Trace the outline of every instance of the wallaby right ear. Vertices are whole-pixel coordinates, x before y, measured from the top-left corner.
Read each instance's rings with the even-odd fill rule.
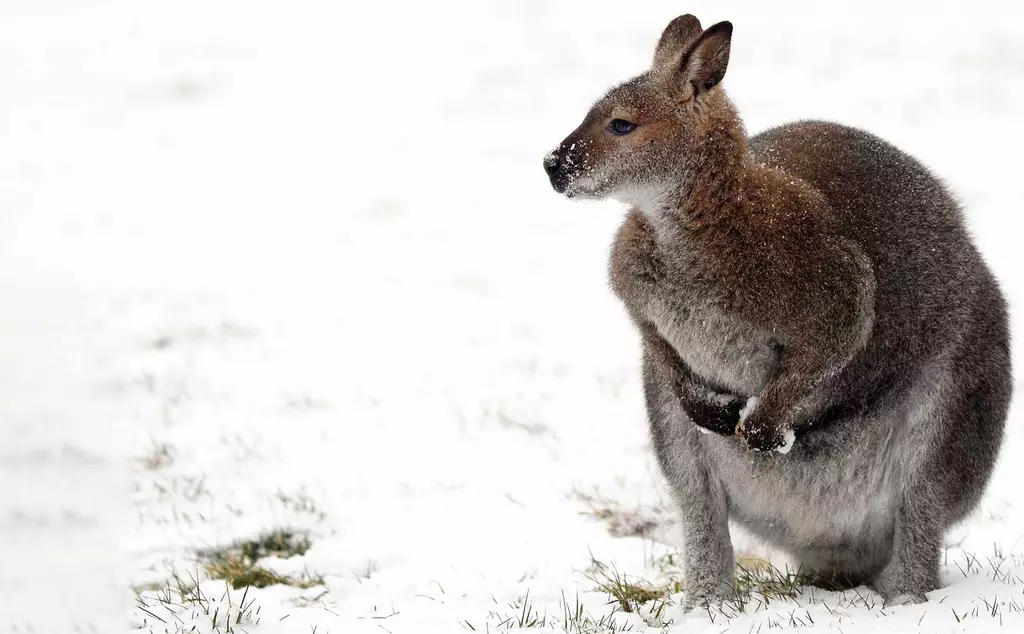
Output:
[[[700,36],[702,29],[700,22],[696,17],[690,14],[686,14],[676,18],[665,28],[656,48],[653,63],[654,68],[664,67],[679,60],[683,52],[693,42]]]
[[[678,88],[684,90],[691,86],[694,97],[705,92],[717,85],[724,77],[729,59],[733,27],[730,22],[724,21],[713,25],[703,32],[684,54],[676,71]]]

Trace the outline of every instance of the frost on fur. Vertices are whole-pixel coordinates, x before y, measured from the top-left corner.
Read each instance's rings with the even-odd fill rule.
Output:
[[[740,398],[736,395],[720,393],[708,390],[708,398],[720,406],[725,407],[733,403]]]
[[[750,397],[740,412],[740,420],[741,424],[747,420],[759,403],[760,401],[759,397]]]
[[[795,430],[788,428],[783,431],[783,444],[775,448],[776,451],[781,454],[788,454],[792,448],[795,441]]]

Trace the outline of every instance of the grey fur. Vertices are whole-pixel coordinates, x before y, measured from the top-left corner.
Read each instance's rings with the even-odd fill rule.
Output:
[[[679,503],[684,531],[688,607],[720,601],[730,595],[734,563],[727,519],[731,518],[772,543],[790,551],[819,577],[872,584],[889,600],[921,600],[938,586],[939,552],[945,531],[977,505],[997,457],[1012,390],[1006,306],[997,284],[970,240],[959,207],[942,183],[912,157],[866,132],[830,123],[804,122],[776,127],[750,139],[731,139],[743,156],[735,160],[726,152],[680,167],[681,184],[654,203],[630,210],[612,253],[611,284],[639,328],[643,344],[643,380],[654,450]],[[804,373],[785,367],[790,341],[772,324],[769,297],[744,315],[733,308],[745,292],[723,287],[715,272],[727,269],[736,280],[746,280],[737,252],[701,256],[699,246],[723,230],[742,232],[743,217],[699,224],[719,201],[704,182],[735,165],[786,176],[824,218],[819,233],[789,238],[823,254],[813,270],[788,271],[799,283],[831,290],[807,296],[807,310],[788,313],[822,334],[822,364]],[[789,381],[787,410],[771,412],[798,435],[790,453],[752,452],[744,439],[731,435],[743,401],[779,382]],[[691,119],[735,116],[720,89],[711,87],[680,107],[694,108]],[[848,298],[850,321],[844,326],[815,323],[816,315],[826,315],[831,297]],[[643,75],[606,99],[657,99]],[[615,177],[614,149],[581,155],[588,168]],[[593,147],[585,124],[569,140]],[[630,178],[642,178],[639,154],[628,161]],[[577,178],[548,169],[557,188]],[[599,103],[586,121],[593,120],[612,105]],[[668,170],[661,164],[649,171],[661,178]],[[632,190],[645,191],[651,183],[635,182]],[[729,203],[744,190],[727,189]],[[756,213],[737,204],[730,213]],[[733,402],[717,393],[738,395]],[[701,433],[703,426],[722,435]]]
[[[924,600],[925,593],[938,588],[939,552],[944,532],[977,504],[997,456],[1011,392],[1009,345],[1004,302],[995,282],[964,232],[956,205],[940,184],[913,159],[866,133],[826,123],[801,123],[772,129],[750,140],[754,158],[771,163],[778,147],[788,143],[817,149],[815,174],[801,174],[851,217],[849,230],[873,257],[879,290],[872,329],[842,373],[807,398],[806,410],[839,412],[801,435],[789,455],[752,453],[738,439],[704,434],[689,421],[680,387],[689,383],[714,385],[745,397],[758,394],[776,357],[769,335],[703,307],[704,302],[687,292],[684,267],[663,288],[627,296],[633,312],[645,314],[643,374],[654,448],[683,512],[689,606],[719,601],[729,595],[733,564],[726,515],[799,558],[810,572],[824,578],[873,583],[887,599]],[[827,174],[849,174],[851,161],[878,165],[862,177],[837,186]],[[774,160],[773,166],[800,174],[800,164]],[[639,295],[651,298],[646,306],[635,305]]]

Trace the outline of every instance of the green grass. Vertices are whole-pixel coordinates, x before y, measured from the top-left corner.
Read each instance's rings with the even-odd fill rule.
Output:
[[[735,571],[734,594],[739,601],[745,603],[758,596],[766,602],[776,600],[792,600],[798,598],[802,592],[804,587],[816,584],[815,580],[803,574],[799,570],[781,569],[767,562],[759,562],[755,565],[745,564],[738,564]]]
[[[173,626],[175,634],[195,631],[195,626],[187,630],[182,614],[193,622],[197,617],[208,619],[213,632],[220,634],[237,634],[248,631],[244,627],[260,625],[260,608],[255,605],[255,598],[249,597],[249,587],[245,587],[240,596],[231,594],[231,589],[225,586],[224,592],[218,596],[204,593],[200,587],[197,573],[189,573],[189,580],[184,580],[176,575],[162,586],[136,591],[136,608],[142,615],[144,630],[148,626],[151,632],[157,627],[160,631],[170,632],[169,626]]]
[[[528,589],[525,595],[508,604],[513,612],[503,615],[493,611],[489,614],[490,618],[496,620],[496,629],[503,629],[544,627],[548,625],[548,618],[546,612],[542,614],[537,612],[530,601],[529,590]]]
[[[544,628],[544,631],[559,631],[569,634],[609,634],[632,631],[632,625],[616,617],[620,611],[617,605],[608,613],[596,618],[587,612],[577,596],[571,604],[563,593],[560,599],[560,615],[539,612],[533,605],[528,592],[508,605],[512,612],[499,613],[491,610],[486,626],[481,628],[467,620],[459,623],[469,631],[486,631],[537,628]],[[663,623],[650,623],[663,628]]]
[[[204,570],[209,577],[224,580],[234,589],[253,587],[261,588],[276,584],[287,585],[300,588],[308,588],[323,584],[322,576],[304,574],[298,578],[280,575],[260,565],[259,561],[266,557],[273,556],[283,558],[302,555],[311,547],[307,536],[286,531],[276,531],[262,536],[258,539],[237,543],[225,548],[206,551],[200,554]]]
[[[682,585],[680,581],[674,580],[657,586],[648,581],[638,577],[620,574],[616,568],[597,561],[593,559],[590,568],[592,572],[585,574],[586,578],[595,584],[595,590],[604,592],[609,595],[622,611],[628,613],[638,613],[648,603],[654,601],[660,601],[664,602],[671,593],[681,591]]]
[[[632,630],[638,616],[652,631],[665,632],[672,624],[669,607],[675,606],[685,588],[676,553],[648,556],[650,567],[657,571],[657,581],[650,581],[638,576],[622,574],[615,566],[592,559],[583,575],[592,585],[592,591],[607,594],[610,611],[595,617],[585,609],[578,596],[572,603],[563,594],[558,612],[549,614],[538,609],[527,592],[508,605],[508,610],[490,612],[486,628],[500,630],[535,628],[572,634],[607,634]],[[763,560],[747,558],[737,564],[731,598],[722,606],[708,609],[712,622],[726,623],[749,607],[755,611],[766,609],[773,602],[797,601],[812,580],[798,571],[782,570]],[[467,620],[463,625],[467,630],[477,631],[477,626]],[[802,615],[792,619],[804,623]],[[636,616],[623,619],[627,614]]]
[[[584,576],[595,585],[594,590],[606,593],[617,611],[639,614],[652,626],[665,627],[669,624],[662,617],[665,608],[674,604],[674,596],[684,592],[685,586],[676,553],[666,553],[660,556],[652,556],[647,560],[651,567],[659,571],[659,581],[652,582],[637,576],[621,574],[615,567],[592,559],[591,564]],[[730,590],[731,597],[720,610],[723,614],[734,615],[745,610],[748,605],[755,610],[766,608],[773,602],[798,600],[811,584],[821,587],[821,582],[803,574],[799,570],[781,569],[761,559],[744,558],[736,564],[734,582]]]

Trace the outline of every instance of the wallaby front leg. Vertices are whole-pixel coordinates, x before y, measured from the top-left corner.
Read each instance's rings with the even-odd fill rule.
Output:
[[[806,398],[824,382],[841,370],[865,344],[874,326],[875,280],[871,262],[855,243],[845,239],[828,257],[822,256],[822,270],[828,271],[828,276],[802,289],[782,303],[788,312],[777,316],[777,324],[762,322],[762,326],[779,337],[779,364],[758,397],[749,401],[737,431],[752,449],[762,451],[775,449],[787,453],[795,438],[794,428],[814,413],[799,410]]]
[[[796,436],[792,428],[797,415],[795,407],[802,397],[819,378],[821,372],[816,372],[810,360],[787,358],[784,354],[774,377],[767,384],[759,397],[751,398],[741,414],[741,419],[736,430],[737,434],[743,437],[749,447],[757,451],[768,451],[775,449],[786,452]]]
[[[795,427],[813,413],[801,410],[806,397],[842,365],[835,355],[824,355],[817,351],[804,351],[784,350],[780,356],[778,368],[758,397],[751,398],[744,409],[737,430],[738,435],[742,436],[750,448],[759,451],[777,450],[781,453],[787,453],[795,440]]]

